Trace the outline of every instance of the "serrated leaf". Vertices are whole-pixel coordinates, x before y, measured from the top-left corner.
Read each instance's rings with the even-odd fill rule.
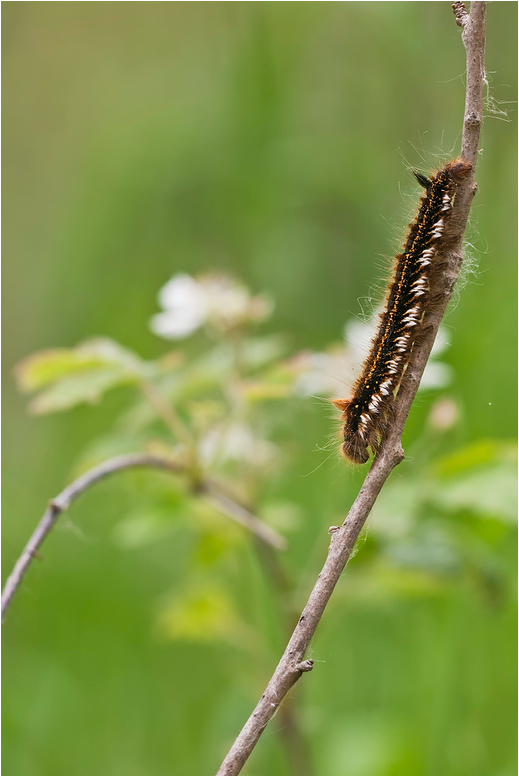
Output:
[[[14,371],[20,389],[27,392],[33,391],[81,372],[93,372],[96,368],[117,367],[125,372],[141,376],[147,375],[147,365],[135,353],[109,338],[95,338],[84,341],[72,349],[49,349],[35,353],[23,360],[16,366]]]
[[[33,400],[29,407],[31,413],[42,414],[65,410],[82,402],[96,403],[105,391],[119,385],[136,382],[152,374],[156,369],[154,365],[143,362],[136,354],[108,338],[96,338],[84,342],[73,349],[51,349],[34,354],[23,361],[16,367],[15,372],[19,386],[24,392],[49,387]]]
[[[51,383],[75,373],[87,371],[98,366],[104,365],[104,361],[95,355],[72,349],[49,349],[33,354],[17,364],[14,371],[18,386],[22,392],[31,392]]]
[[[69,409],[80,403],[89,403],[93,404],[99,401],[105,391],[120,385],[134,383],[138,379],[132,374],[126,374],[116,367],[110,368],[103,367],[90,372],[81,372],[76,375],[62,379],[55,383],[47,390],[39,394],[29,405],[30,412],[36,414],[46,414]]]

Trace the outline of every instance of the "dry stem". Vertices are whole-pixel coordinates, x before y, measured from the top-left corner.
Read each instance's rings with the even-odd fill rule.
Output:
[[[464,28],[462,36],[467,56],[467,82],[461,158],[471,163],[473,172],[458,186],[451,223],[456,233],[451,250],[446,257],[446,271],[431,290],[431,296],[442,300],[425,316],[422,341],[415,348],[396,399],[394,420],[368,473],[359,493],[342,527],[330,527],[331,538],[327,559],[283,655],[263,695],[222,763],[218,775],[238,775],[269,721],[274,715],[286,694],[303,673],[312,669],[313,662],[303,658],[334,588],[349,558],[361,530],[383,485],[394,467],[404,459],[404,453],[401,444],[401,437],[406,419],[416,393],[441,321],[450,298],[462,264],[462,240],[472,199],[476,189],[474,177],[482,114],[482,99],[484,79],[485,13],[485,2],[472,2],[470,16],[460,2],[453,5],[457,23]]]
[[[141,453],[135,453],[112,458],[86,472],[69,485],[55,498],[50,501],[48,507],[17,561],[3,589],[1,600],[2,621],[6,610],[34,558],[38,556],[38,549],[54,526],[60,514],[65,511],[76,498],[98,481],[118,471],[139,467],[148,467],[161,469],[182,475],[186,471],[183,465],[170,459]],[[279,549],[284,549],[285,539],[251,512],[228,496],[221,493],[213,482],[208,480],[197,484],[197,492],[204,496],[221,512],[248,529],[265,543]]]

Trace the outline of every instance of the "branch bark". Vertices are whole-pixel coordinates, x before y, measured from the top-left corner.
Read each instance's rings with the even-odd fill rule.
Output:
[[[38,549],[54,526],[60,514],[65,511],[76,498],[97,482],[112,474],[124,470],[140,467],[149,467],[164,470],[181,475],[186,471],[183,465],[170,459],[141,453],[135,453],[112,458],[86,472],[69,485],[55,498],[49,502],[48,507],[17,561],[2,591],[1,604],[2,621],[11,601],[34,558],[38,556]],[[278,549],[285,549],[285,539],[250,511],[237,502],[232,500],[228,495],[221,493],[213,482],[208,480],[196,484],[196,492],[208,499],[218,510],[256,535],[261,541]]]
[[[449,302],[462,264],[462,240],[471,204],[476,188],[474,177],[482,115],[482,96],[485,77],[484,64],[486,2],[472,2],[469,15],[463,3],[458,2],[453,4],[456,21],[463,29],[462,37],[467,57],[466,97],[461,158],[471,163],[472,171],[458,187],[451,222],[455,238],[446,260],[446,271],[431,290],[431,295],[440,301],[424,318],[424,336],[414,350],[396,398],[394,420],[367,475],[358,495],[341,527],[330,527],[331,540],[326,561],[282,657],[263,695],[221,765],[217,775],[238,775],[254,748],[267,724],[276,712],[285,696],[303,673],[312,670],[312,659],[304,660],[304,656],[338,580],[343,571],[362,528],[380,491],[391,472],[405,458],[401,443],[402,432],[435,339],[439,325]]]

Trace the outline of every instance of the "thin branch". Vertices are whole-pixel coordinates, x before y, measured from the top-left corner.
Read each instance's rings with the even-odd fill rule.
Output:
[[[462,27],[462,40],[466,50],[466,94],[462,137],[461,158],[472,165],[472,171],[464,186],[460,187],[457,193],[457,212],[459,219],[467,219],[473,197],[477,188],[474,182],[474,177],[477,160],[483,109],[483,88],[487,82],[485,68],[486,2],[472,2],[470,6],[470,14],[467,14],[464,2],[454,2],[452,6],[458,26]]]
[[[467,53],[466,64],[466,96],[463,128],[461,157],[472,164],[475,169],[477,158],[483,107],[483,87],[487,82],[485,70],[486,10],[486,2],[472,2],[470,8],[470,14],[466,12],[465,3],[457,1],[452,4],[457,23],[462,29],[462,39]]]
[[[299,615],[299,610],[294,607],[292,598],[293,588],[284,568],[283,561],[276,549],[258,538],[254,544],[263,573],[271,585],[274,595],[272,604],[283,627],[283,634],[280,647],[289,639]],[[280,711],[279,727],[278,734],[283,745],[291,774],[308,775],[314,774],[309,749],[300,722],[294,696],[286,699]],[[239,421],[245,409],[241,386],[244,376],[243,348],[242,331],[234,330],[230,335],[230,343],[233,355],[230,381],[222,383],[222,391],[227,395],[231,410],[227,425],[234,415]],[[227,485],[216,483],[220,491],[225,493]]]
[[[68,509],[71,503],[86,490],[100,480],[118,471],[139,467],[148,467],[161,469],[178,474],[186,473],[186,469],[183,465],[170,459],[142,453],[134,453],[112,458],[86,472],[70,484],[55,498],[50,501],[48,507],[17,561],[3,589],[1,600],[1,609],[2,619],[14,595],[34,558],[38,556],[38,550],[56,522],[60,514]],[[285,539],[243,506],[218,491],[217,487],[211,482],[202,481],[197,487],[196,491],[209,500],[218,510],[249,530],[265,543],[279,549],[285,548]]]
[[[201,493],[205,494],[208,501],[220,511],[230,517],[238,523],[247,528],[265,543],[279,550],[285,550],[287,545],[286,540],[267,524],[260,519],[249,510],[220,491],[211,479],[207,478],[202,483],[200,487]]]
[[[184,423],[173,407],[168,403],[152,381],[144,380],[140,384],[140,388],[143,394],[153,408],[177,440],[185,444],[189,451],[192,449],[194,444],[192,435],[189,429]]]
[[[438,330],[439,325],[451,296],[462,262],[462,240],[475,187],[473,176],[477,156],[484,74],[485,2],[472,2],[469,16],[459,2],[454,5],[457,20],[463,27],[463,40],[467,55],[467,76],[465,116],[463,134],[462,157],[473,165],[472,173],[458,187],[451,222],[454,233],[452,248],[446,256],[446,271],[431,290],[431,296],[441,301],[425,316],[423,328],[424,336],[415,348],[396,398],[394,420],[387,434],[343,525],[330,528],[331,539],[326,561],[282,657],[263,695],[222,763],[217,775],[235,775],[239,774],[269,721],[276,712],[286,694],[303,674],[313,668],[312,660],[304,660],[304,656],[335,586],[343,571],[362,528],[382,487],[393,469],[404,459],[401,438],[405,422],[417,390]]]

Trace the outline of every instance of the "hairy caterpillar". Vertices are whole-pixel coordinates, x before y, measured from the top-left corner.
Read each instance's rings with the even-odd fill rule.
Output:
[[[393,276],[389,286],[385,308],[380,317],[380,324],[361,374],[354,387],[351,398],[331,400],[341,412],[343,442],[340,448],[345,457],[356,463],[365,463],[369,457],[368,448],[376,454],[388,424],[393,401],[410,358],[413,347],[421,331],[424,313],[433,302],[430,293],[430,280],[443,266],[442,257],[449,246],[449,222],[457,183],[471,170],[471,165],[458,159],[448,163],[435,175],[428,178],[415,172],[415,176],[425,190],[416,219],[410,225],[403,252],[396,256]]]

